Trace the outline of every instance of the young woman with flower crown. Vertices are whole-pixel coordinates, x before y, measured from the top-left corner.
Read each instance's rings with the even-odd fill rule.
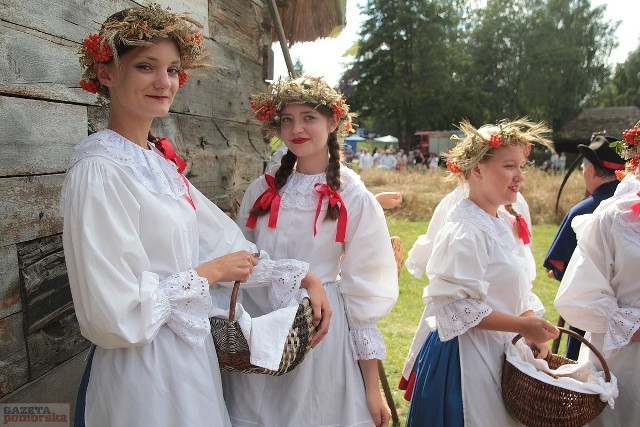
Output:
[[[231,425],[223,399],[218,361],[210,332],[209,317],[219,309],[212,302],[219,293],[215,282],[243,281],[248,286],[267,286],[275,301],[288,299],[300,286],[308,288],[318,329],[318,343],[328,328],[329,312],[320,320],[320,312],[329,309],[321,282],[308,272],[308,263],[292,260],[272,261],[262,252],[259,260],[254,259],[255,246],[246,240],[235,223],[192,186],[181,173],[185,164],[167,140],[154,138],[149,133],[153,119],[167,114],[178,89],[188,79],[185,69],[202,66],[202,39],[196,22],[154,4],[120,11],[107,19],[99,32],[86,38],[80,52],[84,71],[81,85],[110,104],[108,128],[86,137],[73,152],[62,194],[61,214],[64,218],[63,244],[74,306],[83,335],[93,343],[76,405],[75,425],[120,426],[216,426]]]
[[[640,289],[638,282],[640,271],[640,183],[638,179],[640,150],[640,121],[634,128],[626,130],[617,145],[621,156],[628,160],[627,167],[628,173],[621,181],[612,197],[601,202],[592,215],[577,216],[571,223],[578,237],[578,245],[566,268],[555,302],[558,313],[571,324],[587,332],[585,337],[604,357],[611,372],[617,379],[619,393],[614,408],[607,407],[597,418],[590,422],[589,426],[608,426],[612,427],[636,425],[640,424],[640,370],[638,366],[640,359]],[[593,353],[583,346],[578,361],[589,360],[601,369],[600,363]]]
[[[426,270],[429,281],[423,296],[426,306],[425,315],[434,317],[436,327],[427,337],[414,367],[416,374],[407,421],[407,426],[500,426],[519,425],[507,412],[502,402],[500,389],[501,369],[505,346],[517,333],[523,335],[538,357],[545,357],[548,351],[545,342],[557,336],[558,330],[547,321],[534,315],[531,305],[531,284],[525,242],[530,237],[524,221],[498,208],[513,204],[524,180],[523,171],[532,142],[552,146],[546,135],[551,132],[543,125],[522,119],[476,128],[464,120],[459,126],[465,135],[447,155],[450,177],[468,183],[468,196],[454,205],[436,238]]]
[[[320,78],[303,77],[295,80],[274,82],[268,92],[252,97],[252,105],[265,130],[280,135],[288,150],[274,176],[267,174],[256,179],[249,187],[244,197],[237,220],[248,239],[277,259],[291,257],[309,262],[311,271],[324,283],[333,312],[332,323],[327,336],[296,369],[280,377],[231,373],[222,373],[225,396],[233,426],[388,426],[390,413],[379,387],[378,360],[385,358],[385,347],[382,335],[376,324],[377,319],[389,313],[397,298],[398,290],[396,265],[382,208],[355,173],[340,163],[340,144],[351,127],[351,114],[344,100]],[[245,308],[258,315],[266,312],[267,296],[259,289],[244,290]]]

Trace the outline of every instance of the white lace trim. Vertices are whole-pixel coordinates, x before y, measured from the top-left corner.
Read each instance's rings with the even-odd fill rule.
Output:
[[[306,276],[310,264],[292,259],[282,259],[274,262],[271,279],[272,284],[269,288],[269,300],[274,310],[280,309],[288,306],[289,301],[300,288],[301,280]]]
[[[152,193],[168,195],[177,200],[184,196],[187,190],[186,184],[177,170],[175,164],[165,159],[150,142],[153,149],[146,150],[113,131],[106,129],[95,133],[82,140],[76,147],[70,159],[69,169],[73,168],[82,159],[93,156],[99,156],[112,161],[130,172]]]
[[[458,299],[451,297],[432,297],[428,306],[426,316],[436,316],[437,330],[442,341],[447,341],[465,333],[468,330],[478,325],[482,319],[490,314],[493,310],[485,302],[477,299],[470,298]]]
[[[355,327],[351,327],[349,332],[352,352],[355,361],[360,360],[378,359],[383,361],[386,357],[386,348],[384,342],[384,338],[380,330],[374,322],[372,324]]]
[[[498,210],[499,217],[493,218],[473,202],[468,199],[463,199],[453,208],[449,216],[449,221],[460,223],[470,223],[484,232],[488,236],[502,245],[515,250],[516,239],[510,226],[513,217],[509,214]]]
[[[170,315],[167,324],[176,334],[186,342],[195,347],[203,348],[205,339],[210,333],[209,313],[212,306],[212,301],[207,280],[201,277],[193,270],[190,270],[172,275],[160,282],[158,289],[161,300],[169,302],[170,308]]]
[[[628,307],[620,307],[614,313],[609,322],[608,328],[604,338],[603,349],[603,354],[605,358],[613,356],[619,350],[631,342],[632,335],[640,328],[640,309]]]
[[[533,311],[536,316],[541,317],[546,313],[545,309],[542,302],[536,294],[532,292],[529,292],[528,300],[525,306],[524,311],[529,311],[529,310]]]
[[[297,208],[303,210],[310,210],[314,211],[317,207],[319,196],[314,187],[316,183],[326,183],[326,173],[308,175],[294,171],[290,176],[286,184],[280,189],[281,205],[290,208]],[[342,166],[340,170],[341,174],[341,183],[340,194],[343,197],[358,187],[365,187],[357,174],[347,167]],[[269,188],[263,176],[258,179],[257,189],[258,193],[257,197]],[[326,201],[324,208],[326,210]]]

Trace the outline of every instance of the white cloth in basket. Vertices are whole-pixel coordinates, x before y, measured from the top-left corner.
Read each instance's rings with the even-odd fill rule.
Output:
[[[253,365],[275,371],[279,368],[286,340],[296,315],[299,304],[293,297],[286,307],[276,310],[261,316],[252,318],[244,309],[240,303],[236,303],[235,320],[237,320],[243,333],[249,345],[250,355],[250,361]],[[229,310],[222,309],[214,305],[209,317],[215,317],[229,319]],[[306,290],[302,289],[299,292],[301,301],[307,295]],[[229,298],[225,306],[229,305]],[[220,298],[221,294],[215,297]]]
[[[613,408],[615,399],[618,395],[617,378],[611,373],[611,381],[606,383],[604,371],[598,371],[592,363],[586,360],[575,364],[565,364],[554,370],[548,364],[544,359],[536,359],[531,350],[524,342],[518,341],[515,346],[510,342],[505,343],[505,350],[506,360],[524,374],[548,384],[572,391],[590,394],[599,394],[601,400],[609,404]]]

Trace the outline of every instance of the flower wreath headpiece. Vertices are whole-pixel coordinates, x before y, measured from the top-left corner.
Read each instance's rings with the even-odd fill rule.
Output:
[[[623,140],[613,142],[609,145],[613,148],[615,148],[618,153],[623,159],[627,160],[627,172],[635,170],[640,163],[640,159],[637,153],[637,148],[636,146],[640,144],[640,121],[638,121],[633,128],[623,131]],[[625,172],[619,173],[617,170],[616,174],[620,180],[622,178]]]
[[[450,173],[450,178],[463,179],[466,171],[483,159],[491,149],[521,144],[526,146],[525,156],[529,155],[533,144],[537,143],[547,147],[553,151],[553,144],[549,137],[551,130],[542,122],[533,122],[526,118],[522,118],[512,121],[505,120],[493,125],[485,125],[477,129],[466,120],[462,121],[458,127],[464,133],[464,137],[452,136],[456,143],[455,147],[448,152],[446,156],[448,169]]]
[[[281,78],[271,84],[267,92],[252,95],[250,104],[255,114],[255,118],[262,123],[262,128],[271,133],[277,133],[280,128],[280,113],[285,106],[290,103],[315,105],[315,109],[323,105],[332,111],[339,121],[337,131],[338,136],[343,138],[353,131],[353,124],[352,119],[356,115],[349,112],[349,107],[340,94],[330,87],[323,79],[316,77],[302,77],[294,80],[285,80]]]
[[[189,77],[184,69],[201,68],[208,66],[202,60],[204,50],[200,30],[203,26],[195,20],[183,14],[174,13],[155,3],[149,5],[127,9],[113,15],[104,22],[99,32],[91,34],[83,40],[83,44],[79,49],[80,63],[83,68],[82,79],[79,84],[85,91],[105,96],[106,92],[98,80],[94,67],[97,63],[119,62],[118,51],[128,47],[151,46],[155,39],[172,39],[177,45],[180,53],[181,67],[179,78],[181,88]]]

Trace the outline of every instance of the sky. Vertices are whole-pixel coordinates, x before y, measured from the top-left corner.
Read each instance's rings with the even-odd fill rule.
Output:
[[[357,40],[360,25],[364,18],[360,14],[359,6],[365,4],[367,0],[347,0],[347,24],[338,37],[321,39],[314,42],[296,43],[290,49],[290,53],[293,63],[298,57],[301,61],[306,74],[316,75],[324,77],[331,86],[336,86],[350,58],[343,57],[344,52],[352,46]],[[612,53],[608,61],[612,64],[624,62],[630,52],[634,50],[640,43],[640,27],[637,20],[640,15],[640,0],[591,0],[592,7],[606,4],[605,17],[613,21],[621,21],[616,33],[619,45]],[[273,45],[274,55],[274,78],[287,75],[286,66],[280,45],[276,41]]]

